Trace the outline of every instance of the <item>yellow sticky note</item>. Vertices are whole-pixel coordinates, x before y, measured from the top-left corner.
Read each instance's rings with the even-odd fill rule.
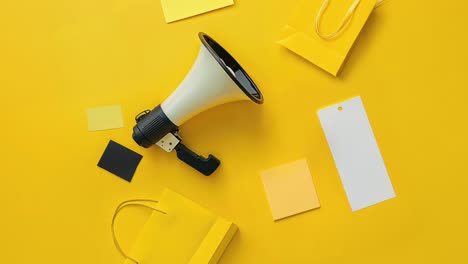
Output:
[[[262,172],[261,176],[272,214],[274,220],[278,220],[290,216],[314,209],[319,208],[320,206],[315,187],[311,177],[307,162],[306,160],[299,160]]]
[[[123,123],[121,107],[119,104],[115,106],[107,106],[103,107],[91,108],[87,109],[88,123],[88,130],[91,131],[107,130],[108,129],[123,128]]]
[[[162,7],[164,14],[166,22],[167,23],[173,22],[179,20],[197,15],[232,5],[234,4],[233,0],[161,0]]]
[[[361,0],[349,24],[340,35],[333,39],[322,39],[317,33],[315,29],[316,17],[324,0],[304,0],[286,25],[284,26],[282,34],[278,43],[311,62],[333,75],[337,76],[348,53],[366,22],[376,5],[376,0]],[[321,21],[321,32],[334,32],[342,21],[348,8],[352,5],[355,0],[346,0],[342,1],[331,1]]]

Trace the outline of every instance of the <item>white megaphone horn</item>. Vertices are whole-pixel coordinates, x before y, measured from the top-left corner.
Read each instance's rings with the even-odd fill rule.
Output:
[[[155,144],[168,152],[176,150],[178,158],[208,177],[216,170],[221,162],[211,154],[207,158],[197,155],[181,143],[181,139],[178,135],[179,127],[190,118],[208,109],[225,103],[242,100],[250,100],[258,104],[262,104],[264,100],[262,94],[250,77],[236,60],[219,44],[206,34],[199,32],[199,37],[202,43],[198,57],[188,74],[178,87],[166,100],[151,111],[147,110],[139,114],[136,118],[137,123],[133,129],[133,139],[141,146],[147,148]]]

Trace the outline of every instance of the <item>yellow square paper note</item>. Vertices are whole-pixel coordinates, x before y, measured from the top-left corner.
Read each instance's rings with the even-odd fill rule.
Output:
[[[107,106],[87,109],[88,123],[88,130],[91,131],[107,130],[108,129],[123,128],[123,123],[121,107],[119,104],[115,106]]]
[[[197,15],[218,9],[229,6],[234,4],[233,0],[161,0],[162,7],[164,14],[166,22],[167,23],[173,22],[179,20]]]
[[[343,29],[340,34],[331,39],[325,39],[320,37],[316,31],[316,19],[324,0],[307,0],[302,2],[294,13],[289,22],[283,29],[282,35],[278,43],[282,45],[291,51],[301,56],[333,75],[336,77],[347,55],[353,44],[367,20],[376,5],[377,0],[361,0],[357,3],[356,0],[329,0],[328,8],[324,9],[323,15],[320,20],[320,25],[319,29],[322,34],[336,32],[340,27],[347,12],[353,4],[357,4],[350,21]]]
[[[272,214],[274,220],[278,220],[290,216],[321,207],[320,206],[314,184],[311,177],[307,162],[306,160],[299,160],[262,172],[262,179],[267,197],[269,202]]]

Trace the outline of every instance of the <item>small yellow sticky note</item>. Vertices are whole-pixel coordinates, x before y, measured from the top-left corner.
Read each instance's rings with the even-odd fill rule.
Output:
[[[319,208],[320,206],[315,187],[311,177],[307,162],[305,159],[290,163],[262,172],[261,176],[274,220],[278,220],[290,216],[314,209]]]
[[[232,5],[234,4],[233,0],[161,0],[162,7],[164,14],[166,22],[167,23],[173,22],[179,20],[197,15]]]
[[[123,123],[121,107],[119,104],[115,106],[109,106],[94,108],[87,108],[88,124],[88,130],[91,131],[107,130],[108,129],[123,128]]]

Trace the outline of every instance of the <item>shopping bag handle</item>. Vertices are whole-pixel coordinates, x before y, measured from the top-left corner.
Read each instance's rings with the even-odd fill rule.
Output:
[[[324,0],[320,8],[316,18],[315,29],[319,37],[326,40],[330,40],[337,37],[338,36],[345,30],[350,23],[355,13],[355,12],[361,1],[362,0],[355,0],[345,15],[341,24],[338,29],[334,32],[329,34],[325,34],[320,31],[320,24],[324,13],[328,7],[329,3],[330,0]],[[377,0],[376,6],[374,7],[378,7],[383,4],[385,0]]]
[[[167,214],[168,213],[161,210],[145,204],[143,203],[158,203],[160,202],[156,200],[142,199],[134,199],[132,200],[128,200],[123,202],[118,205],[114,213],[111,224],[111,231],[114,243],[117,249],[121,255],[127,259],[128,259],[137,264],[139,263],[138,261],[131,257],[126,254],[121,247],[116,236],[115,231],[115,221],[118,215],[121,211],[123,209],[127,207],[141,207],[149,209],[163,214]]]

